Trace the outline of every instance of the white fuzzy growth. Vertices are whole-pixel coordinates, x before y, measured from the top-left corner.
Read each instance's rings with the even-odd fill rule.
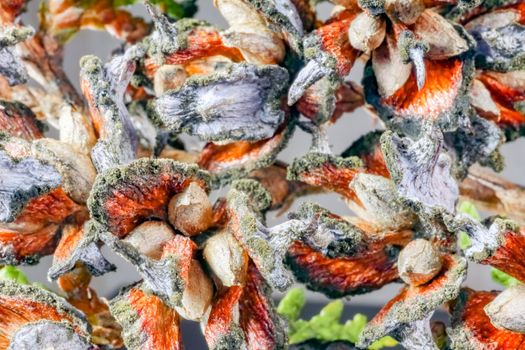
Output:
[[[43,349],[66,350],[88,350],[93,347],[86,340],[76,333],[70,328],[63,324],[49,321],[45,321],[37,323],[30,323],[19,328],[13,336],[10,343],[8,350],[26,350]]]
[[[276,9],[288,19],[298,33],[298,35],[303,35],[304,31],[302,21],[300,17],[294,4],[289,0],[274,0],[275,5]]]

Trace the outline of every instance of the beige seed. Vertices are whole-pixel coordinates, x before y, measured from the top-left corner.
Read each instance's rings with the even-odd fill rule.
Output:
[[[349,28],[348,33],[349,39],[352,46],[360,51],[367,52],[375,49],[380,46],[384,39],[386,31],[386,22],[379,17],[372,16],[365,12],[362,12],[353,20]]]
[[[246,271],[248,260],[247,254],[230,231],[224,230],[208,239],[203,251],[203,255],[210,268],[224,286],[229,287],[241,283]]]
[[[175,308],[182,318],[194,321],[200,321],[205,312],[211,304],[213,296],[213,284],[210,278],[206,274],[197,260],[193,259],[189,268],[188,279],[185,283],[185,288],[182,296],[181,305]]]
[[[428,282],[438,274],[442,266],[442,260],[439,252],[429,241],[422,239],[417,239],[412,241],[400,252],[397,263],[399,274],[402,280],[411,285],[416,286],[424,284]]]
[[[425,9],[424,0],[385,0],[385,11],[390,18],[394,21],[400,21],[406,24],[414,24],[421,14]]]
[[[165,243],[173,238],[175,233],[169,225],[161,221],[147,221],[138,226],[134,229],[125,237],[124,241],[130,244],[142,254],[154,259],[160,259],[162,252],[162,248]]]
[[[213,217],[213,210],[207,194],[205,190],[197,184],[193,182],[182,192],[176,195],[170,200],[168,208],[168,218],[170,223],[178,230],[186,236],[192,236],[200,233],[211,226]]]
[[[509,288],[500,293],[494,300],[485,306],[484,310],[489,317],[494,326],[500,329],[512,331],[512,332],[525,333],[525,285],[517,285]]]

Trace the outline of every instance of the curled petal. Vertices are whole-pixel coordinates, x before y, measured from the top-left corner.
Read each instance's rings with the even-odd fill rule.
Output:
[[[142,18],[133,17],[129,12],[115,8],[113,1],[107,0],[103,0],[92,3],[85,3],[77,1],[72,1],[48,0],[43,8],[42,15],[45,16],[44,24],[44,28],[49,35],[59,38],[63,42],[67,41],[77,32],[82,29],[91,29],[106,30],[117,38],[133,43],[139,41],[148,33],[149,27]]]
[[[360,243],[363,237],[361,230],[342,218],[313,203],[305,203],[295,212],[289,214],[289,218],[302,221],[304,225],[302,241],[322,254],[330,258],[344,257],[352,254]]]
[[[489,120],[476,116],[471,116],[467,125],[463,125],[454,132],[444,134],[445,143],[450,149],[454,157],[456,169],[455,170],[459,177],[463,178],[467,173],[469,168],[474,164],[478,162],[484,165],[489,165],[498,171],[502,169],[503,165],[500,160],[499,147],[504,141],[504,136],[495,123]]]
[[[44,334],[50,330],[58,330],[57,325],[60,324],[67,329],[70,329],[80,337],[89,339],[90,335],[90,331],[89,326],[82,314],[67,303],[64,299],[53,293],[45,290],[41,288],[27,285],[21,285],[10,282],[1,282],[0,287],[0,347],[5,349],[9,348],[13,341],[17,342],[25,339],[24,334]],[[31,329],[36,324],[37,328]],[[89,349],[89,347],[85,347],[82,349]],[[68,330],[67,334],[72,334]],[[48,341],[48,339],[43,339],[43,341]]]
[[[37,120],[35,115],[31,110],[21,103],[17,102],[0,101],[0,131],[8,134],[12,136],[18,137],[29,141],[43,137],[43,125]]]
[[[374,60],[365,70],[364,84],[366,101],[371,104],[378,110],[380,117],[392,127],[412,133],[418,133],[425,121],[429,121],[440,126],[443,130],[454,130],[457,126],[459,120],[465,116],[468,97],[466,93],[473,71],[473,60],[462,56],[469,56],[468,52],[460,57],[441,60],[423,60],[426,76],[423,86],[419,87],[416,74],[412,71],[407,80],[402,73],[407,71],[402,65],[399,71],[390,77],[401,75],[392,81],[379,82],[388,78],[389,70],[385,68],[381,69],[374,67]],[[383,63],[392,70],[397,68],[398,64],[390,66],[389,62]],[[381,84],[383,84],[383,91],[381,96]]]
[[[304,40],[304,50],[309,61],[305,67],[301,70],[292,85],[289,91],[288,104],[293,105],[305,92],[312,85],[324,77],[330,77],[329,88],[334,94],[340,84],[340,80],[346,76],[350,71],[358,55],[358,51],[352,47],[349,41],[347,32],[351,22],[355,18],[355,14],[347,10],[338,13],[322,26],[311,33]]]
[[[28,78],[28,74],[18,55],[15,51],[14,46],[18,43],[24,41],[33,35],[33,29],[22,27],[23,28],[15,27],[6,28],[0,26],[0,76],[3,76],[7,81],[10,86],[26,83]]]
[[[461,284],[466,276],[467,263],[464,258],[445,254],[443,258],[443,267],[440,273],[429,282],[420,286],[408,286],[403,288],[399,294],[387,303],[367,325],[361,334],[358,344],[361,347],[366,347],[376,340],[387,335],[392,335],[403,342],[415,344],[419,341],[424,341],[424,337],[418,338],[422,332],[413,330],[422,327],[427,335],[427,341],[433,344],[432,335],[430,329],[429,318],[438,307],[447,302],[454,299],[459,295]],[[434,349],[427,346],[419,347],[423,349]],[[417,321],[423,321],[424,324],[417,325]],[[418,349],[413,346],[408,349]],[[408,334],[404,332],[409,328]]]
[[[243,291],[241,286],[232,286],[227,289],[217,297],[210,311],[207,319],[203,322],[204,326],[204,336],[209,349],[214,350],[224,349],[229,347],[242,349],[245,344],[244,335],[239,325],[239,302]]]
[[[409,242],[412,236],[412,231],[401,231],[397,232],[385,233],[383,237],[375,237],[371,235],[361,242],[355,252],[344,257],[334,258],[329,258],[306,244],[296,240],[287,251],[286,262],[298,280],[306,284],[308,288],[334,298],[350,295],[361,294],[381,287],[398,279],[398,274],[396,264],[396,250]]]
[[[204,22],[191,19],[182,19],[174,23],[162,23],[154,16],[157,31],[153,33],[154,38],[157,34],[159,39],[153,41],[148,51],[149,57],[145,59],[145,63],[146,73],[152,77],[162,64],[169,65],[181,65],[187,68],[193,62],[213,56],[222,56],[233,62],[242,62],[244,58],[240,50],[234,47],[226,46],[218,30]],[[158,41],[162,44],[160,46],[156,45]]]
[[[525,282],[525,275],[524,271],[525,261],[523,258],[525,250],[525,232],[520,228],[513,221],[504,219],[496,218],[487,222],[488,227],[463,217],[459,222],[458,229],[463,229],[471,238],[472,245],[465,250],[465,255],[470,259],[478,263],[494,266],[495,267],[520,280]]]
[[[458,184],[451,174],[452,161],[449,155],[443,151],[443,136],[437,129],[424,134],[421,138],[415,141],[407,137],[401,138],[389,131],[385,132],[381,138],[382,146],[386,161],[400,195],[410,201],[422,206],[423,212],[429,212],[434,210],[443,209],[451,213],[455,211],[455,204],[459,195]]]
[[[201,187],[208,189],[209,175],[196,167],[169,160],[162,160],[144,159],[137,160],[126,166],[111,169],[98,177],[93,187],[90,200],[88,204],[93,218],[102,225],[102,229],[107,231],[119,238],[124,238],[133,229],[141,223],[149,219],[164,219],[167,214],[167,207],[170,200],[174,195],[181,192],[192,182],[197,182]]]
[[[489,12],[473,18],[464,25],[477,42],[476,59],[476,64],[479,68],[503,72],[522,69],[525,67],[525,55],[523,52],[524,46],[522,38],[525,34],[525,7],[519,2],[515,2],[494,11]]]
[[[219,183],[225,183],[229,182],[233,179],[245,176],[250,172],[269,165],[274,161],[278,154],[287,144],[294,131],[295,121],[285,120],[272,137],[259,141],[254,142],[244,141],[239,141],[221,145],[222,144],[208,143],[201,152],[197,162],[201,168],[208,170],[216,177]]]
[[[113,166],[130,163],[136,156],[137,135],[130,119],[129,113],[124,103],[124,94],[136,67],[135,61],[143,55],[142,47],[135,46],[130,48],[121,56],[114,57],[105,67],[98,58],[91,56],[84,57],[81,62],[81,84],[82,90],[88,102],[94,125],[99,135],[99,139],[92,151],[92,159],[99,172]]]
[[[77,262],[83,263],[91,274],[95,276],[100,276],[110,271],[114,271],[116,267],[105,259],[100,250],[95,233],[90,222],[84,223],[78,223],[75,222],[66,224],[62,230],[62,235],[53,254],[53,262],[48,271],[48,278],[55,280],[60,276],[74,269]]]
[[[287,248],[295,238],[299,237],[303,223],[297,220],[291,220],[271,228],[265,227],[261,221],[260,211],[268,207],[271,202],[271,197],[261,185],[254,181],[247,180],[242,186],[234,187],[229,191],[227,198],[228,202],[229,228],[237,239],[246,250],[260,272],[271,287],[280,290],[284,290],[292,284],[292,275],[284,268],[283,263]]]
[[[356,199],[355,193],[349,186],[349,184],[358,172],[362,171],[360,160],[356,157],[342,158],[326,154],[310,152],[304,156],[294,160],[292,164],[288,167],[288,179],[303,182],[313,186],[319,187],[339,193],[345,198],[352,200]]]
[[[276,66],[265,66],[261,67],[245,64],[235,64],[213,76],[193,77],[187,80],[179,90],[168,92],[157,99],[155,107],[163,124],[172,131],[187,130],[190,134],[197,135],[204,140],[217,141],[234,140],[257,141],[272,137],[278,127],[284,119],[284,112],[280,108],[280,98],[288,79],[286,70]]]
[[[488,90],[490,98],[497,108],[497,116],[494,120],[505,133],[507,140],[510,141],[524,133],[525,113],[524,107],[519,107],[525,103],[525,75],[524,71],[516,71],[505,73],[501,73],[486,71],[478,75],[475,81],[482,84],[483,87]],[[483,109],[475,105],[474,106],[480,115],[485,116]]]
[[[284,322],[276,312],[271,296],[271,290],[253,263],[250,263],[247,272],[248,276],[244,287],[242,296],[239,302],[240,326],[244,333],[248,350],[269,350],[282,348],[287,344],[287,340]]]
[[[178,350],[183,348],[180,326],[180,318],[176,311],[164,303],[163,300],[147,291],[141,284],[129,287],[110,302],[110,307],[112,315],[116,318],[124,330],[122,334],[126,348],[133,350],[148,350],[165,349]]]

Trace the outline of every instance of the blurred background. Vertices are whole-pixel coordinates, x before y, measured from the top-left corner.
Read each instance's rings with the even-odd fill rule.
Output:
[[[75,83],[78,90],[79,59],[86,54],[93,54],[105,60],[109,59],[111,53],[121,43],[104,32],[82,31],[65,47],[65,69],[71,81]],[[334,154],[340,153],[359,137],[371,130],[381,128],[381,124],[360,108],[359,110],[340,118],[336,124],[328,128],[328,134]],[[107,248],[103,248],[104,255],[119,269],[96,279],[91,284],[100,295],[110,298],[116,294],[120,288],[140,279],[134,268]],[[345,311],[345,318],[356,312],[363,312],[372,315],[388,300],[394,296],[401,286],[397,284],[392,284],[375,292],[349,299]],[[506,160],[506,167],[502,174],[505,178],[525,186],[525,159],[523,153],[525,149],[525,137],[505,145],[500,149]],[[290,210],[296,209],[303,201],[314,201],[339,215],[347,216],[352,214],[343,201],[335,194],[321,194],[302,198],[296,201]],[[310,136],[297,129],[294,136],[279,157],[283,161],[289,162],[306,152],[310,145]],[[470,266],[466,284],[476,289],[500,289],[502,288],[490,279],[490,268],[483,266]],[[221,28],[226,28],[226,23],[213,5],[212,0],[198,0],[199,11],[195,17],[208,21]],[[30,280],[42,282],[51,288],[56,289],[53,283],[46,280],[46,273],[51,261],[51,257],[45,257],[38,265],[23,267]],[[306,316],[310,315],[328,300],[319,293],[308,293],[309,306],[306,311]],[[24,15],[24,22],[38,27],[38,0],[32,0],[29,6],[28,13]],[[360,82],[363,64],[358,62],[350,75],[350,80]],[[332,6],[323,2],[318,7],[321,19],[327,18]],[[144,8],[140,5],[129,7],[132,13],[149,18]],[[205,349],[203,343],[191,335],[192,346],[186,345],[188,349]],[[268,219],[268,224],[273,225],[284,220],[287,216],[277,217],[271,214]],[[183,325],[195,330],[197,325]]]

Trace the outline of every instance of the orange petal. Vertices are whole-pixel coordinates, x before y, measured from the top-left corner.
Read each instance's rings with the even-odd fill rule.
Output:
[[[451,328],[447,332],[450,339],[452,348],[464,348],[510,350],[525,350],[525,335],[509,331],[501,330],[493,326],[489,318],[484,311],[484,307],[495,299],[498,293],[497,291],[476,291],[467,288],[462,290],[458,299],[454,302],[451,310],[452,318]]]
[[[297,241],[290,248],[287,255],[286,262],[291,268],[299,281],[307,284],[310,289],[319,291],[331,297],[339,297],[347,295],[360,294],[379,288],[398,279],[396,260],[389,252],[389,247],[398,246],[404,246],[411,238],[412,233],[407,230],[388,234],[382,239],[376,239],[370,238],[370,241],[363,244],[354,255],[340,258],[329,258],[303,243]]]
[[[22,138],[29,141],[35,139],[43,137],[41,125],[31,110],[21,103],[15,103],[0,101],[0,125],[0,131],[4,132],[12,136]]]
[[[163,349],[178,350],[183,348],[180,326],[180,319],[176,311],[169,307],[158,297],[152,294],[146,292],[138,285],[128,289],[110,302],[111,312],[125,331],[123,334],[124,342],[127,348],[131,350],[154,350]]]
[[[171,198],[188,186],[191,182],[195,182],[202,187],[207,189],[209,178],[195,166],[187,165],[166,159],[162,160],[143,159],[135,161],[124,167],[111,169],[98,178],[94,185],[92,192],[92,200],[89,205],[92,216],[110,232],[119,238],[124,238],[133,228],[150,218],[166,219],[167,206]]]
[[[248,350],[269,350],[283,348],[286,342],[286,336],[284,332],[284,324],[274,310],[274,306],[271,297],[271,291],[252,261],[248,268],[248,276],[239,305],[240,315],[240,325],[244,332]]]
[[[424,86],[418,90],[415,73],[412,72],[407,82],[391,96],[381,99],[381,104],[390,109],[395,117],[402,118],[410,118],[414,117],[425,119],[436,120],[444,114],[452,112],[457,102],[458,98],[462,97],[461,90],[464,79],[463,74],[463,68],[465,64],[460,58],[435,61],[425,60],[426,72],[426,78]]]
[[[28,324],[44,320],[59,322],[63,322],[72,327],[76,333],[85,337],[89,337],[87,324],[82,314],[65,302],[64,299],[53,293],[40,288],[27,285],[21,285],[9,282],[2,282],[0,285],[0,349],[7,349],[11,341],[11,337],[22,327]]]

